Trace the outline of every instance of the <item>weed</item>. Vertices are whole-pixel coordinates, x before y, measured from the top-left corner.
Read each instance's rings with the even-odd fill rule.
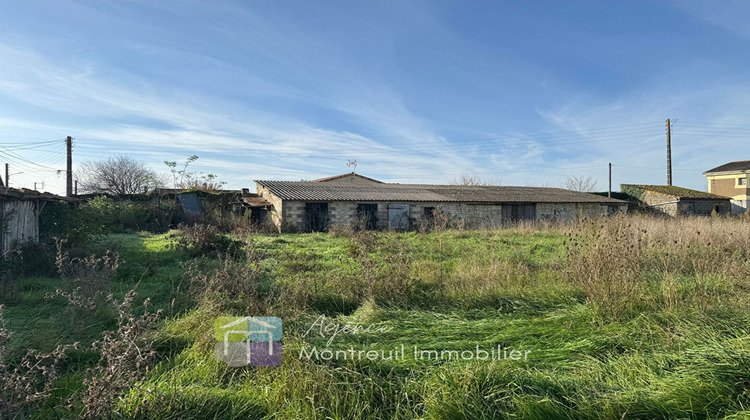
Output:
[[[68,409],[76,410],[76,402],[80,400],[83,406],[79,414],[80,418],[93,419],[111,417],[117,400],[124,395],[127,390],[145,379],[148,372],[157,362],[158,356],[153,346],[153,336],[162,311],[148,312],[149,298],[143,302],[144,312],[141,316],[135,316],[132,311],[133,301],[136,295],[135,290],[130,290],[120,302],[109,295],[106,300],[116,308],[118,315],[117,329],[113,331],[104,331],[102,339],[93,343],[91,347],[99,353],[100,359],[97,366],[86,371],[86,377],[83,382],[83,390],[80,396],[76,395],[68,399]]]

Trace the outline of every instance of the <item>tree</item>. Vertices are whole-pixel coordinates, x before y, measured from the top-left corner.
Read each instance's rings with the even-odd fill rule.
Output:
[[[170,168],[173,180],[173,187],[177,189],[188,190],[219,191],[227,182],[217,180],[218,176],[210,173],[206,174],[188,171],[188,166],[200,158],[196,155],[193,155],[187,158],[181,169],[178,170],[177,162],[173,161],[164,161],[165,165]]]
[[[472,175],[462,174],[459,179],[454,179],[451,183],[452,185],[473,186],[494,186],[501,185],[501,181],[491,181],[481,178],[476,175]]]
[[[104,160],[83,162],[77,174],[79,188],[85,193],[102,193],[120,195],[140,193],[159,187],[162,183],[160,178],[156,172],[146,167],[143,163],[126,156],[116,156]]]
[[[581,175],[577,176],[572,176],[566,179],[563,184],[563,188],[574,191],[583,192],[592,192],[596,190],[597,185],[597,181],[593,180],[591,176],[586,176]]]

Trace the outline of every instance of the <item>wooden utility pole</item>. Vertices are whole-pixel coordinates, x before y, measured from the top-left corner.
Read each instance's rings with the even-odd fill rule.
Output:
[[[71,197],[73,194],[73,184],[72,161],[72,137],[67,135],[66,139],[67,157],[66,180],[66,196]]]
[[[671,124],[670,119],[667,119],[666,122],[667,146],[667,185],[672,187],[672,171],[671,148]]]
[[[612,190],[612,163],[609,163],[609,181],[608,194],[608,198],[611,198]]]
[[[7,162],[5,165],[5,178],[6,186],[10,187],[9,174],[9,165]]]

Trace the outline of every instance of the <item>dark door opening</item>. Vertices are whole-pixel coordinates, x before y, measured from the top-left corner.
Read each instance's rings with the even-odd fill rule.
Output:
[[[508,204],[502,206],[503,221],[512,223],[524,220],[536,220],[536,204]]]
[[[305,228],[306,232],[323,232],[327,230],[328,226],[328,203],[305,203]]]
[[[377,218],[378,204],[358,204],[356,209],[357,217],[357,227],[367,230],[377,230]]]
[[[250,220],[252,224],[260,225],[266,222],[267,218],[267,209],[260,207],[253,207],[249,209],[250,213]]]

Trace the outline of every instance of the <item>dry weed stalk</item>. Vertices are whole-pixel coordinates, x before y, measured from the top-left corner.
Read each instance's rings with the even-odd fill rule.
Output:
[[[116,330],[103,332],[102,339],[93,343],[91,347],[101,355],[97,367],[87,369],[82,395],[68,398],[69,409],[75,409],[73,402],[79,399],[83,404],[83,410],[79,414],[80,418],[92,419],[110,417],[113,413],[117,400],[122,397],[127,390],[145,379],[148,372],[157,362],[158,356],[154,348],[152,335],[156,330],[162,311],[148,312],[149,298],[143,302],[144,312],[141,316],[134,316],[132,308],[136,292],[131,289],[119,303],[110,294],[106,300],[115,307],[118,313],[118,326]]]
[[[750,276],[750,223],[743,218],[725,218],[685,217],[670,219],[636,215],[588,222],[568,232],[567,248],[569,260],[569,270],[588,298],[604,315],[621,316],[635,301],[641,288],[645,286],[647,277],[658,280],[662,306],[672,309],[687,305],[702,311],[726,304],[739,308],[747,306],[747,281]]]
[[[13,368],[8,365],[6,359],[6,351],[10,338],[10,333],[5,326],[3,315],[4,307],[0,304],[0,418],[16,419],[25,417],[27,411],[32,409],[40,403],[45,402],[50,398],[55,389],[54,385],[59,376],[59,369],[62,361],[70,350],[79,348],[78,343],[67,345],[58,345],[53,351],[46,353],[32,349],[28,350],[17,366]]]

